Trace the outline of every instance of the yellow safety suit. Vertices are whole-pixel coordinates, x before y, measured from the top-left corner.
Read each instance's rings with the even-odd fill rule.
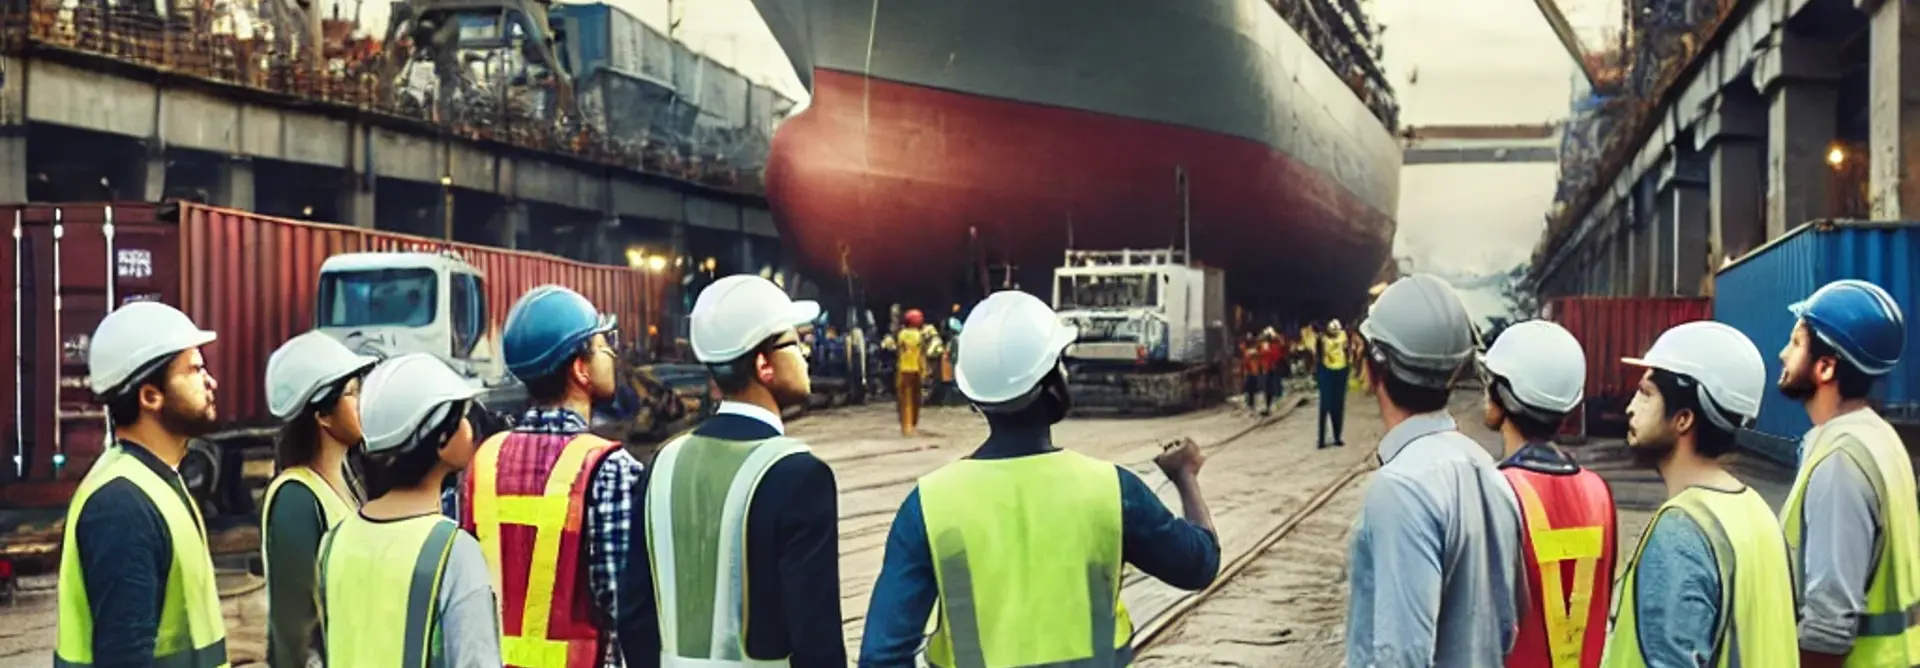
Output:
[[[390,666],[398,668],[425,668],[438,649],[432,644],[440,620],[439,591],[458,525],[438,513],[395,521],[374,521],[355,514],[327,534],[321,546],[320,574],[323,620],[328,662],[330,666]]]
[[[1751,487],[1736,493],[1693,487],[1673,496],[1656,511],[1624,575],[1616,584],[1608,644],[1600,665],[1612,668],[1642,668],[1648,666],[1640,650],[1636,620],[1637,570],[1653,526],[1670,512],[1690,518],[1704,532],[1722,578],[1713,664],[1716,668],[1790,666],[1798,664],[1796,605],[1787,545],[1768,504]]]
[[[919,479],[918,490],[939,592],[936,629],[925,653],[929,664],[941,668],[960,666],[1124,665],[1130,660],[1131,619],[1119,595],[1122,578],[1122,514],[1119,484],[1114,465],[1066,450],[998,460],[962,459]]]
[[[1830,457],[1844,456],[1853,462],[1871,485],[1878,502],[1878,540],[1873,546],[1854,546],[1873,550],[1875,569],[1867,585],[1864,616],[1858,621],[1856,639],[1844,665],[1852,667],[1911,666],[1920,656],[1920,561],[1920,500],[1916,499],[1915,477],[1909,457],[1897,432],[1872,411],[1857,411],[1833,419],[1810,434],[1811,443],[1782,512],[1783,530],[1793,553],[1795,581],[1800,587],[1806,583],[1802,558],[1804,493],[1816,467]]]
[[[203,519],[183,488],[161,477],[148,464],[126,451],[127,445],[115,444],[106,450],[77,488],[67,510],[58,589],[58,633],[54,664],[58,668],[78,668],[93,665],[93,616],[85,586],[85,575],[74,534],[82,511],[92,495],[109,482],[123,478],[133,483],[154,505],[168,529],[173,555],[166,577],[153,660],[155,665],[185,668],[222,668],[228,665],[225,628]]]

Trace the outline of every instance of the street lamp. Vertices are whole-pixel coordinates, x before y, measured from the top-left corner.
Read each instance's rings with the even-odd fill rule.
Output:
[[[656,273],[663,271],[666,265],[666,258],[661,255],[653,255],[648,257],[646,261],[647,267],[651,272]]]

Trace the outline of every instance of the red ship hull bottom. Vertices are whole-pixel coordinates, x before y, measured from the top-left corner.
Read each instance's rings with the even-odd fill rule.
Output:
[[[1162,248],[1181,244],[1184,231],[1174,168],[1184,167],[1189,179],[1192,241],[1199,261],[1226,269],[1232,300],[1248,307],[1280,314],[1351,316],[1388,254],[1395,223],[1325,174],[1259,142],[1179,126],[966,94],[817,68],[812,101],[806,110],[782,124],[774,139],[766,175],[770,207],[782,235],[806,268],[820,276],[840,276],[843,267],[861,278],[870,298],[926,308],[950,299],[969,262],[969,229],[978,231],[975,246],[987,262],[1012,262],[1027,290],[1048,296],[1051,271],[1070,242],[1081,248]]]

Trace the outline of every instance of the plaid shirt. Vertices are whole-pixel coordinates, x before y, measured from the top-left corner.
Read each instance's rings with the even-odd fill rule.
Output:
[[[626,564],[635,507],[634,496],[643,472],[643,465],[623,448],[607,456],[593,475],[587,498],[584,537],[588,542],[589,587],[598,608],[609,622],[605,630],[608,638],[600,666],[613,668],[622,666],[614,620],[618,619],[618,572]],[[589,423],[581,416],[564,408],[535,409],[526,411],[515,428],[516,432],[550,434],[575,434],[589,432]],[[442,492],[443,513],[457,521],[459,505],[456,486]]]

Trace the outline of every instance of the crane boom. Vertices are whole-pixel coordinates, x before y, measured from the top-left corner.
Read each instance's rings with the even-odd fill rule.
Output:
[[[1591,87],[1597,90],[1601,87],[1598,74],[1583,55],[1580,42],[1571,25],[1553,0],[1533,0],[1536,5]]]

